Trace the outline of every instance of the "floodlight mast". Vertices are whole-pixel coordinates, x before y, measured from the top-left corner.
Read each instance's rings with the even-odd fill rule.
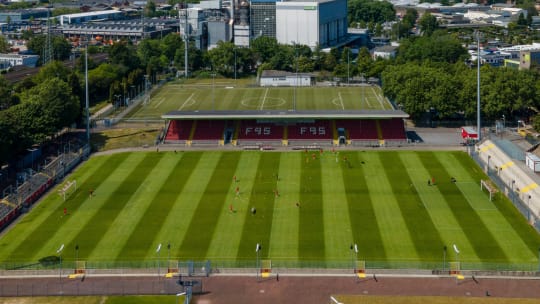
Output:
[[[184,51],[184,77],[187,78],[188,76],[188,45],[189,41],[188,36],[188,20],[187,1],[184,1],[184,16],[185,20],[184,27],[184,42],[185,46]]]
[[[480,95],[480,67],[481,63],[480,44],[480,32],[478,31],[476,32],[477,38],[477,131],[478,135],[477,139],[480,143],[482,134],[481,129],[481,116]]]

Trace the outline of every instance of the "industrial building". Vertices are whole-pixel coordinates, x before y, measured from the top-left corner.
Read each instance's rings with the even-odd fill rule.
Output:
[[[251,3],[250,13],[251,27],[251,35],[252,39],[262,36],[267,37],[276,38],[276,4],[277,0],[252,0]]]
[[[61,15],[57,17],[61,25],[70,24],[78,24],[93,21],[111,20],[122,19],[125,13],[121,11],[111,10],[107,10],[103,11],[98,11],[82,13],[71,14],[67,14]]]
[[[12,10],[0,11],[0,23],[8,23],[12,24],[25,23],[29,23],[31,19],[35,19],[46,18],[49,13],[48,9],[42,8],[37,9],[28,9]]]
[[[37,55],[32,55],[10,54],[0,54],[0,69],[6,69],[11,67],[18,66],[36,67],[39,56]]]
[[[78,40],[83,37],[88,37],[88,40],[101,42],[106,44],[121,39],[126,39],[134,41],[138,41],[145,37],[156,38],[166,36],[169,32],[178,32],[178,21],[173,19],[135,19],[131,20],[123,20],[94,23],[74,24],[65,24],[61,27],[63,36],[78,44]]]
[[[319,46],[323,48],[338,46],[347,41],[347,0],[317,0],[315,1],[298,1],[276,2],[276,38],[279,43],[284,44],[299,44],[306,45],[313,49]]]

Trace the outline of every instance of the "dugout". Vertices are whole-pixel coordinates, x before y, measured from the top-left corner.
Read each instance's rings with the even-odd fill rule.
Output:
[[[167,122],[159,141],[164,144],[182,144],[187,146],[208,145],[222,146],[227,145],[246,147],[288,146],[293,148],[311,146],[335,146],[344,145],[367,146],[395,146],[409,143],[406,136],[404,120],[410,116],[401,110],[311,111],[294,111],[290,110],[258,111],[173,111],[161,116]]]

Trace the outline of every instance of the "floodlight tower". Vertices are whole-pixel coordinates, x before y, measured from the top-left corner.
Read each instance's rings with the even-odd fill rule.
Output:
[[[478,143],[479,141],[480,143],[482,134],[481,129],[481,116],[480,95],[480,67],[481,63],[480,44],[480,32],[478,31],[476,32],[477,44],[477,123]]]

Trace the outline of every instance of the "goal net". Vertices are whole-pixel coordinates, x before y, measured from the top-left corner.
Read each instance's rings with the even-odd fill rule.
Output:
[[[491,181],[487,180],[481,180],[480,186],[482,191],[485,189],[489,192],[489,197],[491,202],[493,199],[493,197],[498,191],[494,184]]]
[[[76,180],[71,180],[73,181],[68,181],[64,184],[61,187],[58,191],[59,195],[63,198],[64,201],[77,190],[77,185]]]

